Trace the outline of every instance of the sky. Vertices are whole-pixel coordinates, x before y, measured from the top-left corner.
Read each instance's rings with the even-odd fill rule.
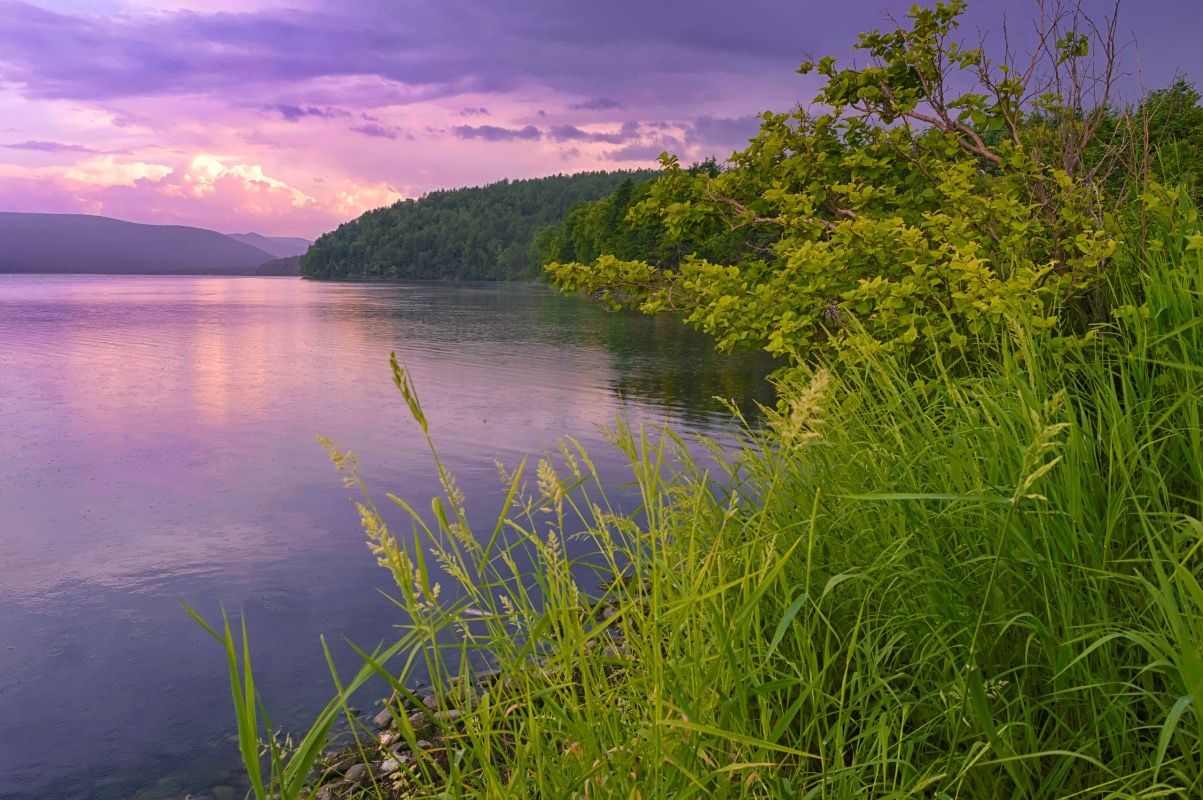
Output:
[[[0,211],[91,213],[141,222],[194,225],[225,231],[314,237],[367,210],[438,189],[576,171],[649,167],[665,149],[688,161],[733,153],[756,131],[758,113],[811,104],[818,78],[795,73],[805,58],[830,54],[850,63],[855,35],[905,13],[912,0],[185,0],[0,0]],[[1203,0],[1123,0],[1118,25],[1128,90],[1166,85],[1178,72],[1203,81]],[[961,29],[967,37],[1030,26],[1037,0],[972,0]],[[1115,0],[1082,0],[1093,17],[1110,13]]]

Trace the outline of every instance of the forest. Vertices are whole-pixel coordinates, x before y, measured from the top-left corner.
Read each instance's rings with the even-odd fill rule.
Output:
[[[598,171],[533,179],[502,181],[485,186],[438,191],[366,213],[317,239],[300,261],[302,277],[320,280],[532,280],[540,277],[540,262],[534,240],[545,228],[560,221],[573,206],[609,195],[624,182],[643,181],[654,176],[653,171]]]

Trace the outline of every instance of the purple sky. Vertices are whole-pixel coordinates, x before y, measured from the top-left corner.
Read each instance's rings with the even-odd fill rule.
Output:
[[[912,0],[585,0],[574,2],[495,0],[146,0],[0,0],[0,210],[98,213],[137,221],[193,224],[223,230],[312,237],[372,207],[434,189],[561,172],[648,166],[666,148],[688,160],[731,153],[756,129],[755,113],[786,109],[815,96],[816,79],[794,73],[806,54],[848,57],[856,32],[885,25],[885,14],[903,14]],[[1203,25],[1197,0],[1125,0],[1119,19],[1123,38],[1139,41],[1124,54],[1130,85],[1162,86],[1179,70],[1203,79]],[[1036,0],[971,0],[966,35],[1030,21]],[[1102,16],[1114,0],[1085,0],[1088,11]]]

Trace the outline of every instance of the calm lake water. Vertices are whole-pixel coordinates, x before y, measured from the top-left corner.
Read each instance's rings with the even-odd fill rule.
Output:
[[[380,592],[390,585],[367,552],[348,495],[314,436],[321,433],[360,454],[364,475],[376,492],[393,491],[423,507],[437,490],[429,457],[390,379],[387,356],[394,349],[412,373],[442,455],[465,489],[473,515],[483,520],[495,514],[502,497],[494,464],[549,450],[563,433],[589,446],[607,480],[623,482],[622,456],[604,443],[599,429],[623,413],[633,422],[722,436],[731,430],[716,396],[768,401],[767,362],[757,356],[720,357],[676,320],[606,313],[591,303],[532,286],[411,284],[389,285],[313,284],[296,279],[0,275],[0,799],[177,797],[238,781],[227,681],[220,649],[184,614],[183,601],[214,617],[222,606],[247,615],[259,680],[275,722],[298,725],[330,697],[330,683],[318,636],[370,646],[390,637],[398,614]],[[347,667],[355,661],[345,646],[337,651]]]

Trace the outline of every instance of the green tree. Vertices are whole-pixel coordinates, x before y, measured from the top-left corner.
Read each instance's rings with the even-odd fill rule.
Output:
[[[721,244],[705,254],[693,249],[677,263],[608,252],[591,261],[557,261],[546,266],[557,284],[567,290],[588,290],[613,303],[651,311],[676,310],[727,348],[750,344],[801,361],[816,347],[873,352],[875,348],[921,357],[933,341],[969,355],[971,340],[1010,323],[1044,331],[1058,325],[1057,310],[1082,295],[1102,272],[1115,247],[1110,210],[1097,191],[1098,175],[1084,155],[1106,119],[1086,86],[1110,85],[1113,25],[1089,40],[1071,25],[1081,17],[1059,15],[1041,34],[1041,44],[1028,71],[1017,70],[1010,54],[996,64],[981,48],[964,46],[954,38],[965,1],[950,0],[910,11],[908,26],[862,34],[857,46],[869,56],[863,68],[840,68],[832,57],[801,65],[826,79],[816,101],[824,113],[765,114],[760,132],[724,171],[683,170],[675,158],[663,158],[664,175],[629,214],[635,224],[659,223],[672,242]],[[1040,113],[1045,126],[1033,132],[1027,117]],[[1039,88],[1035,106],[1024,99]]]

